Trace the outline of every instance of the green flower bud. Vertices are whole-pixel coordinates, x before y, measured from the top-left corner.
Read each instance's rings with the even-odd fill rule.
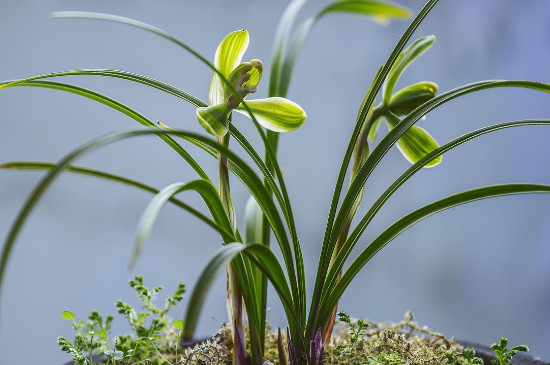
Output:
[[[392,95],[388,108],[394,115],[407,115],[419,106],[434,97],[438,90],[437,84],[430,82],[420,82],[404,88]]]

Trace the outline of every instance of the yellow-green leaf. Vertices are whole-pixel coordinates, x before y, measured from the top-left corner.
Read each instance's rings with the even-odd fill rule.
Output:
[[[204,127],[206,131],[218,137],[224,136],[227,132],[228,128],[228,120],[230,116],[231,109],[224,103],[218,105],[207,107],[201,107],[197,108],[196,112],[197,118],[200,124]]]
[[[434,150],[440,147],[439,145],[435,140],[427,131],[422,128],[415,126],[411,126],[397,142],[397,147],[406,159],[413,164]],[[400,122],[399,118],[392,114],[385,115],[388,126],[391,129]],[[442,156],[438,157],[423,167],[428,168],[438,165],[442,160]]]
[[[249,36],[247,31],[243,29],[231,33],[224,38],[218,47],[215,56],[214,66],[227,78],[235,67],[240,63],[249,43]],[[217,105],[225,102],[224,98],[222,81],[217,74],[214,74],[211,81],[209,92],[209,105]]]
[[[67,320],[71,320],[75,318],[76,316],[73,312],[69,311],[62,311],[62,318]]]
[[[285,98],[277,97],[271,97],[271,98],[252,100],[248,100],[246,103],[253,113],[258,122],[267,129],[278,132],[286,132],[294,130],[300,127],[304,122],[307,116],[305,111],[297,104]],[[248,116],[248,113],[241,104],[236,110]]]

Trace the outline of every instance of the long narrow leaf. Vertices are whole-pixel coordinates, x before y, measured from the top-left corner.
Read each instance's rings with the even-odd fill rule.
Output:
[[[184,100],[197,107],[203,107],[208,105],[205,102],[186,92],[173,86],[149,77],[124,71],[104,69],[79,69],[75,70],[63,71],[35,76],[23,79],[4,82],[0,83],[0,89],[9,87],[13,87],[25,82],[55,77],[79,75],[90,76],[103,76],[123,79],[143,84],[163,91]]]
[[[248,243],[254,243],[253,242],[266,244],[263,240],[263,222],[264,216],[260,207],[254,198],[250,195],[245,208],[245,215],[244,219],[245,225],[245,242]],[[261,333],[265,333],[265,327],[267,304],[267,278],[257,266],[252,269],[252,274],[254,277],[254,289],[253,293],[259,305],[258,319]]]
[[[263,357],[264,347],[265,330],[260,321],[261,308],[258,299],[255,295],[255,278],[253,272],[255,267],[249,259],[241,255],[232,261],[232,267],[237,277],[242,294],[243,301],[246,309],[248,320],[248,332],[250,339],[249,343],[251,355],[254,363],[260,363]]]
[[[502,81],[483,81],[463,86],[450,91],[433,98],[416,109],[405,118],[386,135],[372,152],[368,159],[363,165],[352,182],[332,227],[332,231],[335,235],[330,239],[326,245],[328,250],[332,249],[336,243],[336,237],[343,228],[346,216],[353,207],[357,198],[369,176],[380,161],[387,152],[405,132],[428,112],[450,100],[466,94],[486,89],[500,87],[515,87],[526,88],[546,92],[550,92],[550,85],[529,81],[513,80],[515,81]],[[323,272],[319,274],[325,281],[328,270],[328,265],[322,267]],[[320,303],[322,292],[316,302]],[[321,288],[320,290],[329,290]]]
[[[246,246],[240,243],[234,243],[228,244],[219,249],[209,262],[207,263],[194,287],[190,297],[184,321],[185,324],[183,336],[184,341],[192,341],[203,305],[211,286],[216,278],[220,273]]]
[[[286,46],[295,20],[300,10],[307,0],[293,0],[287,7],[280,19],[275,35],[272,54],[271,65],[269,91],[269,96],[285,96],[279,91],[281,79],[280,75],[285,57]]]
[[[147,239],[160,212],[167,202],[178,193],[188,190],[193,190],[200,194],[215,221],[227,230],[232,231],[232,227],[215,186],[209,182],[204,180],[195,180],[188,183],[174,183],[161,190],[151,201],[143,213],[136,230],[136,236],[133,253],[130,264],[132,267],[142,250]],[[234,242],[236,239],[234,235],[223,235],[224,243]]]
[[[342,227],[346,216],[353,205],[365,183],[372,172],[386,153],[401,137],[404,133],[427,113],[437,107],[460,96],[490,88],[505,87],[512,87],[525,88],[550,93],[550,85],[536,82],[516,80],[511,81],[507,80],[500,80],[496,81],[483,81],[463,86],[447,92],[433,98],[416,109],[406,117],[389,132],[380,142],[363,165],[357,174],[344,198],[342,205],[334,223],[333,229],[335,233],[339,233]]]
[[[408,228],[431,215],[456,206],[483,199],[501,196],[532,193],[550,193],[550,186],[546,185],[526,184],[507,184],[505,185],[495,185],[471,190],[447,197],[418,209],[402,218],[390,226],[382,233],[368,246],[361,253],[356,260],[353,261],[340,280],[334,287],[326,304],[324,312],[320,316],[320,322],[327,320],[333,307],[334,307],[345,290],[364,265],[381,249],[392,240]]]
[[[160,190],[140,182],[118,175],[93,169],[77,166],[68,166],[65,171],[73,173],[90,176],[119,183],[128,186],[134,187],[154,194],[159,194]],[[168,201],[173,204],[185,210],[214,229],[223,236],[226,235],[232,235],[232,233],[203,214],[191,206],[175,198],[171,197]],[[24,161],[14,161],[0,165],[0,169],[34,170],[51,170],[57,167],[55,163],[46,162]]]
[[[144,125],[157,127],[156,125],[145,117],[122,104],[114,100],[95,92],[79,87],[73,85],[55,82],[41,81],[35,81],[36,78],[42,78],[66,75],[63,73],[55,73],[22,80],[7,82],[2,83],[2,87],[16,87],[21,86],[50,88],[65,91],[80,95],[102,103],[111,107],[129,116]],[[295,223],[284,204],[291,204],[285,189],[284,195],[282,195],[268,169],[258,155],[244,137],[236,138],[246,150],[251,156],[256,163],[267,177],[270,186],[276,194],[277,199],[281,205],[290,229],[295,233],[295,228],[290,227]],[[202,169],[182,147],[169,136],[161,135],[159,136],[165,140],[188,161],[201,177],[208,178],[206,174]],[[278,177],[279,181],[283,181],[278,164],[275,164]],[[232,124],[231,128],[235,137],[238,130]],[[206,147],[193,140],[189,140],[204,149]],[[185,98],[185,92],[176,92],[180,97]],[[299,249],[299,245],[294,243],[294,250]],[[305,275],[298,275],[302,279]],[[306,281],[303,278],[302,283]],[[67,75],[72,73],[68,72]]]
[[[144,130],[134,130],[112,133],[93,140],[78,148],[64,157],[57,165],[44,176],[31,193],[15,220],[9,232],[3,248],[0,260],[0,286],[3,279],[9,257],[22,226],[31,212],[45,192],[52,183],[75,159],[92,150],[123,139],[141,135],[172,135],[191,138],[199,141],[204,144],[216,149],[229,158],[246,175],[243,181],[259,203],[268,219],[278,240],[285,262],[290,280],[296,293],[298,293],[296,279],[292,276],[295,272],[292,257],[284,228],[277,210],[270,196],[265,189],[260,179],[246,163],[230,150],[206,137],[194,133],[182,131],[169,131],[154,129],[146,129]]]
[[[298,292],[296,293],[299,298],[297,304],[301,311],[302,316],[305,317],[306,296],[305,281],[305,271],[302,254],[291,206],[284,180],[279,166],[274,154],[270,155],[272,157],[270,160],[274,167],[275,172],[281,188],[280,196],[277,195],[279,191],[274,187],[275,183],[268,167],[263,162],[261,158],[243,135],[232,125],[230,125],[230,133],[241,145],[261,170],[268,185],[274,193],[282,209],[290,232],[292,243],[292,247],[294,254],[294,262],[297,272],[297,288]]]
[[[293,305],[292,297],[285,278],[282,269],[273,253],[265,246],[261,244],[250,244],[246,245],[239,243],[231,243],[218,250],[214,256],[209,262],[203,271],[191,295],[185,318],[186,328],[185,326],[184,337],[189,340],[193,337],[203,304],[210,287],[217,274],[232,260],[238,255],[242,253],[248,257],[263,270],[279,295],[284,308],[287,313],[287,318],[292,322],[297,322],[297,316],[296,310]]]
[[[125,105],[113,99],[93,91],[80,87],[68,84],[56,82],[37,80],[39,81],[27,81],[19,83],[15,82],[5,82],[1,84],[5,87],[37,87],[48,88],[67,92],[79,95],[101,103],[114,109],[126,115],[135,120],[142,125],[151,127],[158,128],[156,124],[141,114]],[[161,134],[160,137],[181,156],[182,156],[197,173],[202,178],[206,180],[211,181],[207,174],[185,149],[179,145],[171,136]]]
[[[330,247],[332,242],[334,221],[345,178],[356,143],[367,117],[368,113],[376,98],[386,77],[393,66],[397,58],[417,28],[439,0],[429,0],[414,19],[404,33],[394,48],[387,61],[377,75],[373,84],[363,103],[359,112],[356,124],[341,165],[333,195],[331,203],[323,240],[323,244],[319,261],[318,269],[308,323],[308,332],[311,337],[315,330],[314,326],[317,319],[319,303],[329,265],[333,247]],[[334,237],[338,236],[337,232]]]
[[[486,134],[508,128],[524,126],[543,125],[550,125],[550,121],[542,120],[524,120],[498,124],[490,126],[474,131],[455,139],[435,150],[410,167],[384,191],[381,195],[362,218],[355,228],[342,248],[329,272],[327,276],[326,285],[323,294],[323,298],[330,296],[330,289],[335,285],[338,275],[359,239],[371,221],[384,204],[392,195],[396,191],[411,177],[417,172],[421,170],[426,164],[452,149],[459,146],[464,143]]]
[[[369,16],[377,20],[388,20],[391,18],[408,18],[410,15],[410,11],[404,7],[386,2],[366,0],[346,0],[344,1],[335,1],[329,4],[314,16],[307,19],[301,24],[291,41],[288,52],[285,56],[280,76],[278,91],[280,96],[286,96],[289,86],[294,66],[298,56],[311,30],[317,22],[327,14],[340,12],[360,14]]]
[[[272,164],[277,175],[286,204],[282,209],[287,209],[289,217],[292,217],[290,202],[284,184],[283,177],[274,153],[261,126],[255,117],[251,109],[223,74],[214,65],[188,45],[166,32],[158,28],[142,22],[128,18],[108,14],[84,12],[56,12],[51,15],[56,18],[84,18],[116,22],[136,27],[160,36],[178,45],[194,56],[213,71],[231,92],[235,94],[243,107],[247,111],[263,141],[269,163]],[[297,235],[292,234],[294,221],[287,222],[290,227],[295,255],[295,265],[299,269],[295,274],[300,287],[293,286],[293,290],[299,295],[298,305],[302,310],[302,312],[305,317],[305,272],[299,268],[303,266],[303,262],[297,262],[301,259],[300,246],[296,239]]]

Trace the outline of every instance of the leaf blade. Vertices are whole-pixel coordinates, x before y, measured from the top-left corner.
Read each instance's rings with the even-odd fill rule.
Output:
[[[432,160],[458,146],[486,134],[498,131],[502,129],[515,127],[539,125],[545,125],[550,126],[550,120],[521,120],[493,125],[468,133],[453,140],[445,144],[422,159],[410,167],[387,188],[373,204],[354,229],[343,246],[327,276],[327,285],[322,297],[327,297],[331,292],[327,289],[333,287],[337,281],[339,274],[351,252],[357,243],[362,234],[377,213],[388,199],[411,177],[417,172],[421,170],[423,166],[427,164]]]
[[[133,267],[145,244],[151,232],[160,212],[166,203],[178,193],[188,190],[192,190],[198,193],[202,198],[208,208],[216,223],[223,227],[225,231],[232,232],[232,228],[216,188],[210,183],[204,180],[195,180],[188,183],[174,183],[161,190],[150,202],[144,211],[136,229],[134,247],[132,256],[129,266]],[[230,235],[221,235],[226,243],[233,242],[237,238],[232,234]]]
[[[144,191],[155,194],[159,194],[160,190],[135,180],[133,180],[123,176],[102,171],[83,167],[70,165],[66,169],[67,172],[89,176],[106,180],[137,188]],[[170,198],[169,202],[185,210],[208,225],[222,235],[232,235],[231,231],[228,231],[221,226],[214,222],[199,211],[187,204],[175,198]],[[47,162],[25,161],[14,161],[0,165],[0,169],[36,170],[51,170],[56,167],[56,163]]]
[[[457,206],[479,200],[500,196],[533,193],[550,193],[550,186],[546,185],[528,184],[507,184],[503,185],[495,185],[471,190],[456,194],[437,201],[414,211],[399,220],[389,227],[361,252],[357,259],[353,261],[351,265],[342,276],[341,280],[335,285],[325,308],[331,308],[335,305],[345,289],[365,264],[382,248],[405,230],[422,220],[441,211]],[[330,310],[326,310],[320,317],[327,318],[330,314]]]

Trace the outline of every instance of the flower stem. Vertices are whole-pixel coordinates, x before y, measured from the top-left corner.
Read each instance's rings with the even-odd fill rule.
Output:
[[[242,293],[233,264],[229,263],[226,269],[227,277],[227,308],[230,321],[233,339],[233,365],[245,365],[246,357],[246,349],[244,337],[243,308],[243,302]],[[227,157],[218,152],[219,180],[219,192],[221,200],[229,219],[233,232],[236,233],[236,216],[234,204],[230,192],[230,187]],[[228,148],[230,135],[228,134],[222,137],[218,137],[218,143]]]

